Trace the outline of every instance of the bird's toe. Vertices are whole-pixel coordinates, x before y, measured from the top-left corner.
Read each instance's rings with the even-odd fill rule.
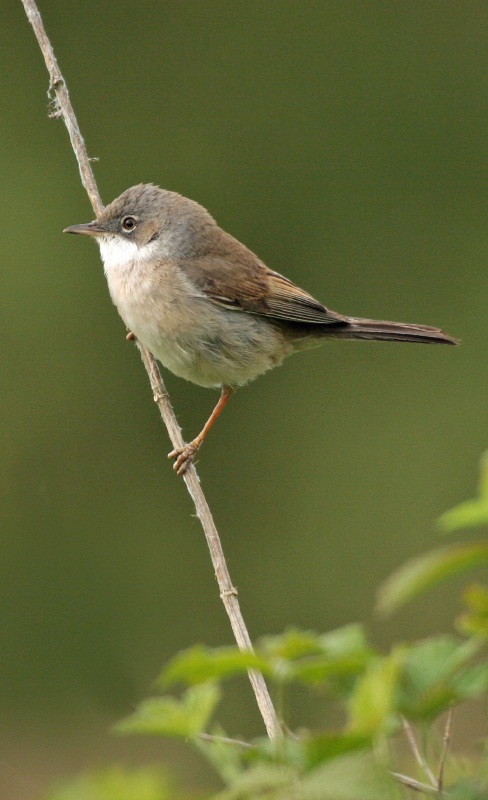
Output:
[[[174,458],[175,462],[173,468],[178,475],[182,475],[188,468],[192,462],[195,455],[199,447],[193,442],[192,442],[181,448],[176,448],[168,454],[168,458]]]

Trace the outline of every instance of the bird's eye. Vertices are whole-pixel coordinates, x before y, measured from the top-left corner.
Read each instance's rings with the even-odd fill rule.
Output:
[[[136,221],[134,217],[130,216],[128,216],[123,219],[122,224],[124,230],[129,231],[133,230],[136,225]]]

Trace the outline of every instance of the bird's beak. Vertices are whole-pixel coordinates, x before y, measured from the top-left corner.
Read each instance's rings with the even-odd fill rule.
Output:
[[[64,229],[63,233],[82,234],[93,236],[97,236],[105,234],[107,231],[98,224],[96,220],[86,224],[82,224],[74,225]]]

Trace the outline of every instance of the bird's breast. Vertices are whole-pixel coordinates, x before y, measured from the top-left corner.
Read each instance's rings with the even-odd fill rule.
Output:
[[[140,340],[148,346],[153,346],[162,338],[173,338],[186,329],[191,323],[189,316],[189,307],[192,295],[197,295],[198,291],[188,281],[174,262],[156,262],[134,260],[115,267],[105,262],[105,270],[111,296],[122,318]]]
[[[147,346],[163,365],[179,376],[198,382],[195,375],[195,366],[199,360],[200,344],[205,337],[205,327],[213,328],[195,305],[203,296],[178,267],[175,262],[165,261],[154,263],[138,260],[115,263],[109,259],[103,261],[111,297],[126,325],[143,344]],[[207,381],[207,385],[219,385],[219,378],[213,376]]]
[[[280,362],[292,350],[276,329],[260,317],[222,308],[208,299],[190,280],[175,261],[163,261],[156,263],[136,261],[115,264],[104,260],[105,270],[112,299],[126,325],[163,365],[177,375],[200,385],[210,387],[225,384],[236,386],[248,382]]]

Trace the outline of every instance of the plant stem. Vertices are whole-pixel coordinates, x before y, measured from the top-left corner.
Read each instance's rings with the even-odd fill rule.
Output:
[[[412,778],[403,775],[398,773],[393,772],[390,774],[402,784],[407,787],[415,791],[428,795],[437,795],[438,793],[437,788],[422,783]]]
[[[74,153],[78,163],[82,184],[86,190],[94,211],[98,217],[104,207],[102,203],[83,139],[70,100],[66,83],[59,68],[52,46],[46,32],[35,0],[21,0],[28,18],[33,28],[50,77],[49,96],[54,93],[52,118],[62,117],[67,127]],[[220,591],[220,595],[226,609],[238,647],[243,651],[253,651],[252,643],[240,609],[236,590],[232,585],[218,533],[195,468],[192,464],[184,473],[184,480],[195,505],[197,515],[203,527]],[[154,399],[158,406],[174,448],[184,446],[184,440],[156,362],[151,353],[141,342],[136,341],[151,384]],[[280,738],[283,734],[263,676],[258,670],[249,670],[250,681],[270,739]]]

